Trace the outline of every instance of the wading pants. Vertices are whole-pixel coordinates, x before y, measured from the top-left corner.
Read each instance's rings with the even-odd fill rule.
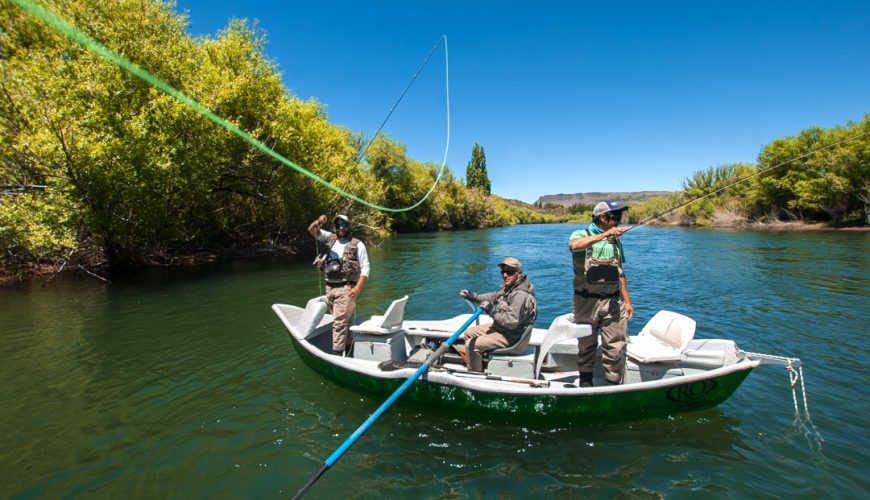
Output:
[[[352,344],[352,340],[349,329],[355,306],[355,300],[350,297],[351,286],[346,284],[341,286],[331,286],[327,285],[327,303],[334,318],[333,325],[333,343],[332,347],[333,351],[338,352],[344,351]]]
[[[500,333],[493,329],[493,324],[478,325],[468,328],[462,336],[465,340],[467,358],[469,371],[483,371],[483,362],[482,357],[483,353],[499,348],[511,345],[510,340]]]
[[[605,378],[609,383],[621,384],[625,367],[627,324],[624,302],[620,295],[609,298],[585,298],[575,293],[573,303],[575,323],[591,324],[592,335],[578,338],[578,367],[580,373],[592,374],[598,343],[598,335],[600,331],[602,347],[602,363],[605,374]]]

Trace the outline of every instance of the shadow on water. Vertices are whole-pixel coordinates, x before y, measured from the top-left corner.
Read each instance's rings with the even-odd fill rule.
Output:
[[[377,494],[389,496],[483,496],[509,491],[521,497],[548,494],[575,496],[584,489],[602,494],[632,491],[640,485],[647,491],[691,490],[709,488],[729,491],[702,476],[675,487],[667,478],[674,467],[703,469],[724,461],[740,464],[751,450],[736,430],[740,423],[713,410],[666,419],[615,426],[535,428],[434,418],[429,414],[397,409],[336,466],[332,477],[322,480],[320,493],[328,495],[337,492],[336,487],[352,479],[358,487],[356,496],[363,498]]]

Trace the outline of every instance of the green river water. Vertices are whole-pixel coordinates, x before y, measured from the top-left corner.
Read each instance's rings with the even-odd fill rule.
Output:
[[[632,423],[551,427],[511,425],[479,415],[457,418],[395,406],[309,491],[310,498],[386,498],[765,497],[801,496],[866,497],[870,490],[868,333],[870,329],[870,233],[735,231],[643,227],[625,235],[626,269],[636,313],[628,328],[633,335],[661,308],[687,314],[698,321],[697,338],[731,338],[744,350],[802,358],[815,434],[796,425],[787,371],[768,365],[756,369],[730,399],[715,409]],[[155,269],[113,278],[110,285],[89,277],[60,276],[43,288],[41,280],[0,290],[0,495],[5,498],[70,497],[95,498],[266,498],[291,496],[382,401],[349,391],[314,373],[301,362],[270,306],[277,302],[302,305],[320,291],[319,279],[305,259],[245,261],[187,268]],[[371,249],[372,277],[358,304],[357,317],[381,314],[391,300],[409,294],[405,318],[442,318],[469,311],[456,293],[462,288],[490,291],[500,283],[496,263],[509,254],[520,259],[538,290],[539,328],[571,309],[571,267],[566,238],[579,225],[531,225],[476,231],[399,236]]]

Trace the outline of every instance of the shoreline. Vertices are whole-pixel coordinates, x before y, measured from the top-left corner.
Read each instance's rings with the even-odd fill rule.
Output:
[[[809,222],[792,221],[788,222],[742,222],[704,225],[677,223],[679,222],[650,223],[649,226],[672,227],[680,227],[696,229],[730,229],[753,230],[780,231],[870,231],[870,226],[832,226],[826,222]]]
[[[282,257],[291,258],[300,255],[296,247],[277,246],[267,247],[234,248],[219,250],[201,250],[175,255],[154,255],[146,257],[143,262],[132,268],[175,267],[193,266],[233,260]],[[46,284],[58,274],[89,274],[95,278],[109,282],[101,275],[109,272],[108,266],[99,260],[84,258],[80,260],[50,263],[33,263],[9,265],[0,265],[0,287],[6,287],[47,276]],[[778,222],[756,223],[739,222],[741,223],[716,224],[705,226],[693,224],[667,223],[651,223],[650,226],[663,227],[677,227],[697,229],[751,230],[774,231],[870,231],[870,226],[850,226],[836,227],[824,222]]]
[[[274,247],[256,247],[203,250],[199,250],[173,255],[156,254],[145,257],[142,263],[126,268],[130,271],[149,268],[159,268],[186,267],[237,260],[244,260],[266,258],[293,258],[300,255],[296,247],[276,246]],[[106,276],[113,272],[104,261],[92,256],[60,262],[48,263],[44,262],[9,265],[0,265],[0,287],[14,286],[28,281],[46,278],[43,286],[59,275],[90,275],[95,279],[110,282]]]

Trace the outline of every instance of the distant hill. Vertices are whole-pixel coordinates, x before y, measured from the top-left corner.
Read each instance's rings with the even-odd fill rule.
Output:
[[[622,204],[642,203],[651,198],[668,196],[672,192],[664,191],[642,191],[640,192],[597,192],[566,194],[558,194],[546,195],[539,197],[536,203],[541,205],[552,204],[561,205],[565,207],[569,207],[576,204],[594,205],[599,202],[606,199],[612,199]]]

